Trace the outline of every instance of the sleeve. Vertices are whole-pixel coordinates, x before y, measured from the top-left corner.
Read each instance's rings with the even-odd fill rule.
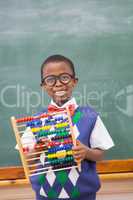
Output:
[[[90,141],[91,148],[98,148],[103,150],[107,150],[113,147],[114,145],[114,143],[111,137],[103,123],[100,117],[98,115],[95,125],[91,134]]]
[[[28,147],[31,151],[33,149],[36,142],[35,138],[30,128],[31,127],[27,127],[23,134],[21,138],[21,142],[23,147]],[[15,148],[16,149],[18,150],[18,148],[19,150],[18,145],[16,145]]]

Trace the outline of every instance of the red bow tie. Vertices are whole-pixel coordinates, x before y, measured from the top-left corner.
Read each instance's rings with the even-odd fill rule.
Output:
[[[60,112],[65,110],[65,108],[60,108],[50,104],[48,107],[48,112]],[[69,107],[68,108],[71,116],[73,116],[75,110],[75,106],[72,104],[67,106]]]

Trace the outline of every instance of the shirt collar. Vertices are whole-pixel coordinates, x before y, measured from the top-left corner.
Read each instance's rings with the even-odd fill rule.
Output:
[[[73,97],[64,104],[60,107],[52,100],[51,101],[51,105],[53,105],[59,108],[64,108],[70,105],[74,105],[75,107],[75,111],[77,109],[78,105],[75,98]]]

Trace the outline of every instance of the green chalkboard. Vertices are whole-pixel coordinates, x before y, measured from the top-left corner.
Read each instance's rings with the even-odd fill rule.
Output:
[[[133,37],[133,0],[82,0],[72,1],[58,0],[52,0],[48,1],[40,0],[25,0],[21,1],[15,0],[0,0],[0,94],[0,166],[10,166],[20,164],[19,155],[14,148],[16,142],[13,133],[10,122],[10,117],[13,115],[20,117],[31,114],[46,106],[49,100],[46,94],[41,92],[40,83],[40,68],[41,64],[46,57],[53,54],[63,54],[73,60],[79,80],[79,84],[74,93],[78,103],[84,105],[89,104],[99,112],[116,145],[113,149],[109,150],[106,155],[106,159],[127,159],[133,157],[133,147],[132,143],[133,127]]]

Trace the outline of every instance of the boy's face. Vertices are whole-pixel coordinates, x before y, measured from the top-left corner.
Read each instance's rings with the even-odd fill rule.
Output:
[[[47,85],[49,84],[43,84],[43,86],[42,86],[57,105],[61,106],[62,105],[68,100],[69,100],[72,94],[72,92],[77,83],[77,79],[73,78],[70,78],[70,80],[67,84],[63,84],[59,79],[56,79],[56,81],[54,85],[52,86]],[[46,64],[43,70],[43,76],[44,78],[52,75],[57,76],[59,76],[61,74],[71,74],[69,75],[73,76],[73,73],[69,65],[70,64],[68,64],[64,62],[51,62]],[[65,76],[64,79],[65,81]]]

